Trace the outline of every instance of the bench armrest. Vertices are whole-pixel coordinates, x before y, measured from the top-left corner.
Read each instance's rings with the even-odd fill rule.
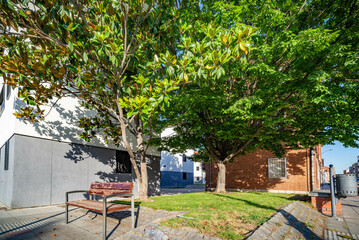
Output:
[[[89,191],[87,190],[76,190],[74,191],[70,191],[66,192],[66,202],[68,202],[68,198],[69,194],[75,193],[79,193],[84,192],[89,193]]]
[[[124,193],[120,194],[122,193],[118,194],[107,195],[103,197],[105,201],[107,198],[122,196],[120,197],[131,197],[135,196],[132,194]]]
[[[131,197],[131,210],[133,213],[134,209],[134,194],[111,194],[113,195],[104,196],[103,201],[103,212],[106,213],[107,211],[107,198],[115,197],[118,196],[127,197]]]

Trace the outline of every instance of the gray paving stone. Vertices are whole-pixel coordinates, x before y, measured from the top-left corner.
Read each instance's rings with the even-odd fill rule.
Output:
[[[302,233],[297,229],[295,228],[291,228],[290,231],[291,236],[293,236],[297,238],[298,240],[301,236],[302,238]]]
[[[251,234],[251,238],[255,240],[258,240],[267,239],[267,238],[269,234],[265,233],[267,232],[260,231],[256,231],[252,236]]]
[[[272,231],[266,228],[267,227],[263,227],[260,229],[260,233],[261,231],[264,235],[268,236],[271,232]]]
[[[275,239],[279,240],[277,239],[282,239],[285,237],[283,236],[277,232],[275,230],[269,237],[268,235],[268,240],[270,238]]]
[[[314,224],[313,226],[317,226],[316,218],[322,219],[322,215],[317,215],[316,210],[315,210],[304,204],[299,202],[293,202],[281,210],[267,222],[265,223],[259,228],[250,236],[246,239],[251,240],[258,239],[262,240],[267,239],[311,239],[315,237],[317,233],[307,227],[305,223]],[[260,233],[264,229],[272,229],[271,233],[265,237]],[[318,237],[323,237],[323,233],[322,234]],[[321,228],[322,232],[324,228]]]
[[[0,231],[8,233],[0,235],[0,240],[10,238],[12,239],[16,237],[20,239],[28,238],[39,239],[55,239],[52,235],[56,235],[56,240],[63,239],[98,239],[102,238],[102,215],[89,212],[87,210],[76,208],[71,208],[69,213],[71,222],[65,225],[64,207],[54,206],[50,206],[41,208],[17,209],[0,210],[1,215],[0,220]],[[110,214],[107,219],[108,223],[107,233],[110,234],[110,239],[117,238],[131,231],[131,218],[129,212],[120,212],[117,214]],[[138,227],[147,225],[150,223],[174,217],[178,214],[184,214],[184,212],[177,212],[158,211],[144,207],[140,207],[137,222]],[[132,239],[138,239],[142,238],[140,234],[135,237]],[[13,232],[18,230],[19,238]],[[25,230],[31,230],[27,233]]]

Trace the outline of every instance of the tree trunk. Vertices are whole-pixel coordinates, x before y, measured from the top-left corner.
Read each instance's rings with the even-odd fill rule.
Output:
[[[146,156],[141,156],[140,169],[141,167],[141,183],[139,187],[139,196],[140,200],[147,201],[148,193],[148,180],[147,165],[145,157]],[[143,157],[143,159],[141,158]]]
[[[145,149],[143,143],[143,138],[142,131],[138,130],[137,139],[137,145],[138,149],[137,150],[137,155],[140,160],[140,167],[141,175],[139,181],[139,196],[140,200],[145,201],[149,200],[148,199],[148,176],[147,169],[146,154]],[[139,126],[138,122],[136,125]]]
[[[218,168],[217,185],[215,191],[217,193],[225,193],[226,191],[225,187],[226,181],[226,165],[222,162],[218,162],[217,164]]]

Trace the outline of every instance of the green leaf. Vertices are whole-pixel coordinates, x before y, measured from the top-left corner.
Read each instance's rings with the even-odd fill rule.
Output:
[[[168,72],[169,76],[172,76],[173,75],[175,70],[174,69],[172,66],[169,66],[167,69],[167,74]]]
[[[73,52],[74,48],[73,43],[70,41],[68,44],[70,51]]]
[[[86,64],[88,60],[88,56],[86,52],[84,52],[83,55],[83,59]]]
[[[25,18],[27,18],[26,14],[20,9],[18,11],[20,15],[24,17]]]
[[[7,5],[11,10],[15,11],[15,9],[13,4],[11,0],[5,0],[5,1]]]

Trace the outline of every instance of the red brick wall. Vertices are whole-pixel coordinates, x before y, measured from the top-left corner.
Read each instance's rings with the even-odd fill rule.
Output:
[[[323,176],[324,174],[323,178],[324,182],[329,183],[330,179],[329,174],[329,168],[328,166],[324,166],[322,170],[323,172]]]
[[[331,198],[329,197],[311,197],[311,201],[312,203],[317,209],[319,211],[326,215],[331,216],[332,214],[331,202]],[[336,205],[336,212],[338,215],[342,215],[342,212],[341,201],[339,200]]]
[[[324,164],[322,163],[323,161],[321,157],[321,146],[319,145],[313,148],[313,158],[314,176],[314,190],[318,190],[320,189],[321,179],[322,168]]]
[[[308,178],[310,175],[310,166],[308,166],[309,162],[306,161],[307,157],[307,150],[308,152],[308,159],[310,159],[310,151],[305,149],[300,150],[289,150],[286,155],[287,161],[287,178],[268,178],[268,158],[275,158],[274,154],[268,151],[263,150],[259,150],[253,153],[238,157],[231,163],[227,163],[226,180],[226,189],[257,189],[270,190],[293,191],[310,191],[310,182]],[[210,175],[210,163],[206,163],[206,188],[215,188],[217,179],[217,167],[212,163],[212,178]]]

